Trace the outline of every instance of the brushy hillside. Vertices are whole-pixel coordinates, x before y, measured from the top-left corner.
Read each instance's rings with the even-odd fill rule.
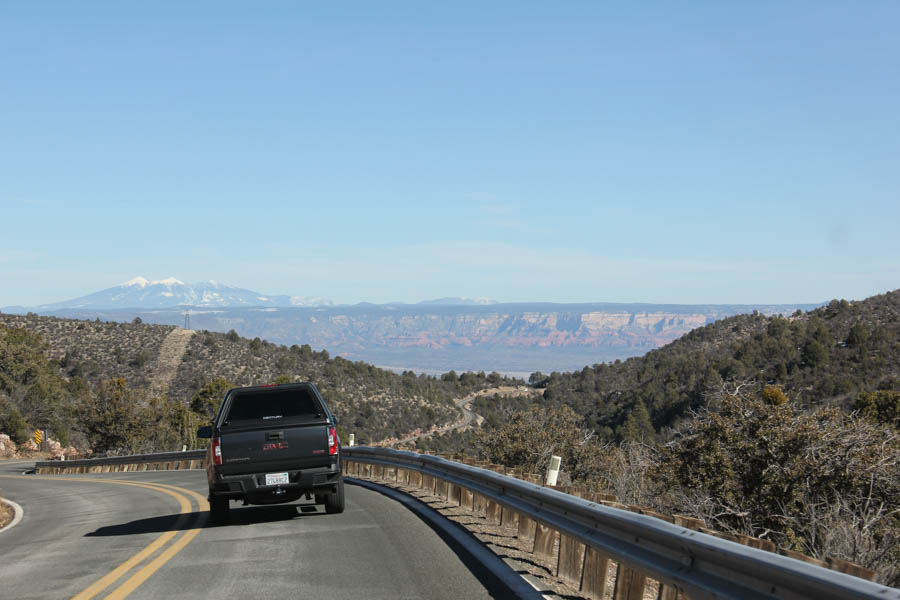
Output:
[[[610,364],[597,364],[572,373],[532,374],[532,382],[545,389],[543,398],[552,405],[566,404],[588,418],[588,422],[602,437],[623,439],[629,416],[646,410],[655,430],[664,433],[693,411],[704,406],[709,395],[722,390],[723,382],[751,380],[780,387],[796,405],[811,407],[829,404],[850,408],[860,393],[900,389],[900,290],[858,301],[834,300],[826,306],[806,313],[795,313],[791,318],[739,315],[694,330],[679,339],[644,356]]]
[[[132,387],[149,387],[153,364],[158,356],[163,340],[176,327],[130,323],[113,323],[42,317],[31,313],[27,315],[13,315],[0,313],[0,323],[10,328],[20,328],[38,334],[46,344],[45,350],[48,358],[58,361],[64,377],[79,377],[89,382],[95,382],[120,377],[125,379]]]
[[[314,352],[309,346],[278,346],[259,339],[247,340],[236,335],[199,332],[193,336],[172,371],[166,391],[150,387],[160,370],[158,362],[165,338],[178,328],[138,323],[116,323],[0,314],[0,429],[20,444],[26,430],[35,427],[49,428],[57,438],[88,446],[97,452],[170,449],[197,443],[193,436],[194,425],[208,419],[228,387],[305,380],[315,381],[340,420],[343,433],[355,433],[360,443],[371,443],[456,422],[463,416],[452,400],[470,392],[506,381],[497,374],[445,374],[442,378],[418,376],[410,372],[400,375],[368,365],[330,357],[327,351]],[[120,439],[104,434],[104,428],[126,431],[130,425],[135,431]],[[125,419],[121,426],[115,425],[115,419]]]
[[[703,520],[713,529],[768,539],[783,548],[820,558],[831,556],[869,567],[884,584],[900,586],[900,290],[856,302],[836,300],[822,308],[786,318],[744,314],[705,326],[646,356],[612,364],[598,364],[573,373],[532,374],[531,381],[545,392],[536,398],[482,397],[472,403],[473,410],[484,417],[484,427],[420,441],[417,446],[466,453],[531,472],[546,470],[551,454],[563,457],[563,480],[615,494],[622,502],[646,506],[660,512],[686,514]]]

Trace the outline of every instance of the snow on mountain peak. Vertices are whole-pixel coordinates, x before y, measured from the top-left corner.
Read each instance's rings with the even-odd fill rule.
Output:
[[[144,277],[138,276],[122,284],[123,287],[128,286],[135,286],[144,287],[151,283]]]
[[[170,286],[175,285],[184,285],[184,283],[173,277],[170,277],[166,279],[151,281],[141,276],[139,276],[119,285],[122,287],[126,287],[137,286],[142,288],[151,285],[158,285],[158,284]]]
[[[298,304],[297,299],[284,295],[270,295],[226,285],[216,281],[187,284],[173,277],[159,280],[150,280],[140,276],[112,288],[70,300],[42,306],[41,310],[55,310],[65,308],[93,309],[136,308],[152,309],[179,306],[242,306],[246,307],[263,306],[302,306],[333,305],[331,301],[314,298],[302,298],[303,302]]]

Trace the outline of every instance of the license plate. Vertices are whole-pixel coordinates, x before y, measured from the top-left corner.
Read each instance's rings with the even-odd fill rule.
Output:
[[[270,485],[285,484],[289,483],[289,477],[287,472],[282,473],[265,474],[266,481],[266,485]]]

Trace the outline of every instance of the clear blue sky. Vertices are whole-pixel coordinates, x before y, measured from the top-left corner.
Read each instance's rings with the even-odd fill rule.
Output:
[[[52,302],[107,288],[136,276],[220,281],[266,293],[320,296],[343,302],[416,301],[444,296],[487,297],[502,301],[606,301],[767,303],[857,299],[900,287],[900,2],[817,2],[667,2],[651,3],[443,2],[44,2],[0,1],[0,306]]]

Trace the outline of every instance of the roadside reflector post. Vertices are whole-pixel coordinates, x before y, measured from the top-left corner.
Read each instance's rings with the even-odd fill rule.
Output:
[[[349,446],[352,447],[355,445],[355,434],[351,433],[350,435],[349,433]]]
[[[183,445],[182,448],[182,452],[186,451],[187,449],[187,445]]]
[[[553,455],[555,456],[551,456],[550,465],[547,475],[546,480],[546,486],[556,486],[561,463],[561,457]]]

